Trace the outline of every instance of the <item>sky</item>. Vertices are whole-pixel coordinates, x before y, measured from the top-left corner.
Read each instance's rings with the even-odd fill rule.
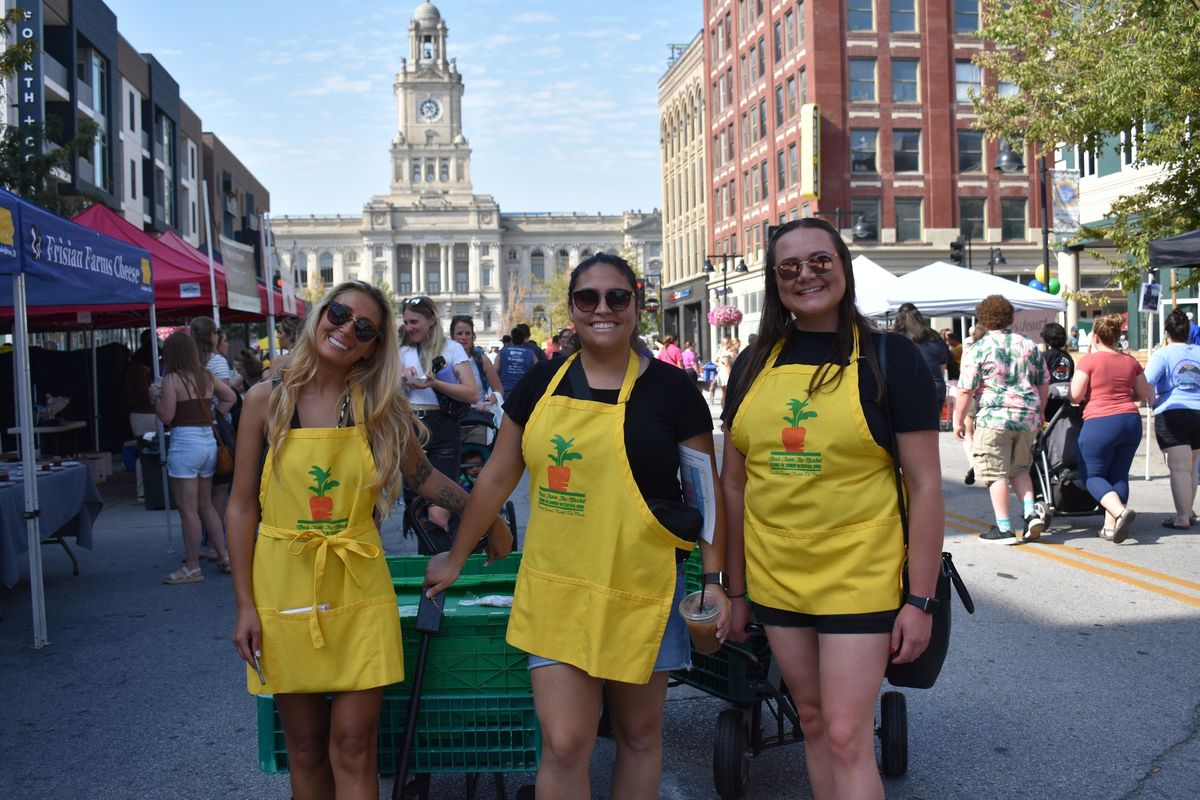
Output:
[[[472,180],[475,193],[493,195],[504,212],[617,212],[660,208],[661,196],[657,98],[658,82],[667,69],[668,43],[689,43],[702,27],[700,0],[440,0],[436,5],[448,27],[447,51],[464,79],[463,129],[472,149]],[[371,196],[389,192],[389,146],[396,133],[395,75],[408,51],[408,25],[419,0],[214,0],[188,5],[160,0],[104,0],[118,18],[118,31],[140,52],[151,52],[179,83],[182,98],[270,191],[272,214],[358,214]]]

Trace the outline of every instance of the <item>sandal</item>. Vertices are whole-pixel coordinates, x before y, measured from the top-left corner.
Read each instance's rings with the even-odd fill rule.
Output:
[[[162,583],[170,585],[176,585],[203,581],[204,577],[199,567],[193,570],[185,566],[178,570],[162,577]]]
[[[229,558],[225,558],[225,559],[218,561],[217,565],[219,572],[228,574],[231,573],[231,564]]]
[[[1128,536],[1131,525],[1137,516],[1136,511],[1127,506],[1117,517],[1114,524],[1112,540],[1115,543],[1122,543]]]
[[[198,558],[201,561],[205,561],[216,562],[220,561],[220,557],[216,550],[212,548],[206,550],[199,553]],[[181,558],[181,563],[186,565],[187,561],[186,552]]]
[[[1185,526],[1176,524],[1173,517],[1169,517],[1162,520],[1161,527],[1172,530],[1190,530],[1191,525],[1187,525]]]
[[[1107,541],[1112,541],[1114,533],[1114,529],[1110,528],[1103,527],[1099,530],[1098,535],[1099,537]]]

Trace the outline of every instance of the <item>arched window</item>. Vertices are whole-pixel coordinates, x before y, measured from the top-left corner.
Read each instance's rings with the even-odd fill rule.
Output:
[[[333,254],[329,252],[325,252],[320,255],[319,260],[320,279],[323,287],[331,287],[334,281],[333,264]]]
[[[560,249],[557,254],[555,272],[560,272],[569,271],[570,267],[570,255],[567,249]]]
[[[302,287],[308,285],[308,257],[306,252],[298,252],[295,258],[295,272],[298,285]]]
[[[530,257],[531,265],[531,274],[534,279],[541,281],[545,281],[545,257],[542,251],[539,249],[532,252]]]

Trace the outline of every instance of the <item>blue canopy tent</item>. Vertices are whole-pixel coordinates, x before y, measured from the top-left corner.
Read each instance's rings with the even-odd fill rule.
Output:
[[[154,297],[149,253],[66,220],[0,189],[0,306],[12,306],[14,321],[14,356],[17,416],[24,473],[25,507],[34,627],[34,649],[48,645],[43,588],[34,439],[34,417],[29,360],[29,316],[39,309],[56,310],[64,306],[106,307],[144,304],[150,307],[151,327],[155,327]]]

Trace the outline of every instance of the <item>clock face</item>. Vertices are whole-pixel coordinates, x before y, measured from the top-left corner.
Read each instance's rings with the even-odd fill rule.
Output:
[[[437,100],[429,98],[422,101],[418,106],[418,113],[422,121],[431,122],[437,118],[441,112],[441,107]]]

